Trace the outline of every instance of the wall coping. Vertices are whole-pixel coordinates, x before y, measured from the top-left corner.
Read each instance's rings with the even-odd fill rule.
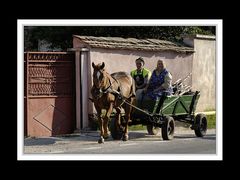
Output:
[[[204,35],[200,34],[197,34],[193,35],[182,35],[183,38],[200,39],[203,39],[216,40],[216,36],[212,35]]]

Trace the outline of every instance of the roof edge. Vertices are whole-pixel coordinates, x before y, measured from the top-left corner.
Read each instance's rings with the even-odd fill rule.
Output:
[[[135,50],[154,51],[172,51],[186,53],[194,53],[194,49],[191,47],[186,46],[178,45],[174,42],[157,39],[155,40],[160,41],[162,41],[167,44],[166,45],[164,44],[165,47],[158,47],[160,48],[154,47],[149,47],[147,48],[139,46],[138,47],[134,47],[135,44],[131,45],[132,41],[136,39],[136,41],[141,41],[145,42],[143,44],[147,42],[148,43],[152,43],[152,40],[154,44],[155,43],[154,40],[156,39],[141,39],[131,38],[113,37],[101,37],[91,36],[87,36],[75,35],[74,33],[73,38],[76,38],[80,40],[88,45],[93,48],[113,49],[119,49],[124,50],[122,49],[131,50]],[[91,38],[95,39],[93,40],[97,42],[99,37],[100,41],[102,40],[104,41],[108,38],[116,38],[116,42],[117,44],[120,39],[120,44],[123,40],[125,43],[125,38],[128,42],[129,41],[130,45],[125,47],[121,46],[117,47],[112,47],[115,46],[110,43],[110,44],[102,44],[94,42],[95,43],[91,43]],[[174,47],[168,47],[172,45]],[[108,43],[109,40],[107,40],[107,43]],[[158,46],[158,44],[155,45]]]

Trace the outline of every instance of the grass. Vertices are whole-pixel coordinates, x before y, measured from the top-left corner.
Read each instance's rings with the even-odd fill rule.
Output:
[[[140,125],[131,125],[133,126],[129,126],[129,130],[132,131],[142,130],[146,130],[146,126]]]
[[[216,114],[212,114],[214,115],[207,115],[208,127],[208,129],[212,129],[216,128]]]
[[[133,126],[129,126],[129,131],[135,131],[142,130],[146,130],[146,126],[140,125],[131,125]],[[93,128],[92,126],[92,130],[100,130],[99,127],[100,126],[96,123],[95,123]]]
[[[206,108],[204,111],[204,112],[211,111],[216,111],[215,108]]]

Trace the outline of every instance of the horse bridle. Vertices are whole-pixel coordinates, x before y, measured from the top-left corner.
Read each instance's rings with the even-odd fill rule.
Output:
[[[103,94],[110,93],[114,94],[115,96],[116,94],[119,95],[120,94],[119,82],[115,78],[111,76],[114,80],[114,82],[111,82],[110,77],[109,80],[109,86],[103,90],[101,88],[97,88],[95,89],[99,89],[100,96],[97,97],[100,98]],[[116,82],[118,83],[118,89],[119,91],[118,91],[114,89],[112,89],[112,85]]]

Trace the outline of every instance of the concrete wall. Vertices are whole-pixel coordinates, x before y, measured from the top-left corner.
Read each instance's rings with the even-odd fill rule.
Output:
[[[208,37],[202,38],[204,37],[200,38],[197,37],[193,39],[194,48],[195,52],[193,58],[193,69],[192,84],[193,90],[200,90],[201,95],[198,103],[197,110],[198,111],[215,110],[216,105],[215,100],[216,102],[216,54],[215,56],[216,50],[215,39],[211,37],[212,38],[206,38]]]

